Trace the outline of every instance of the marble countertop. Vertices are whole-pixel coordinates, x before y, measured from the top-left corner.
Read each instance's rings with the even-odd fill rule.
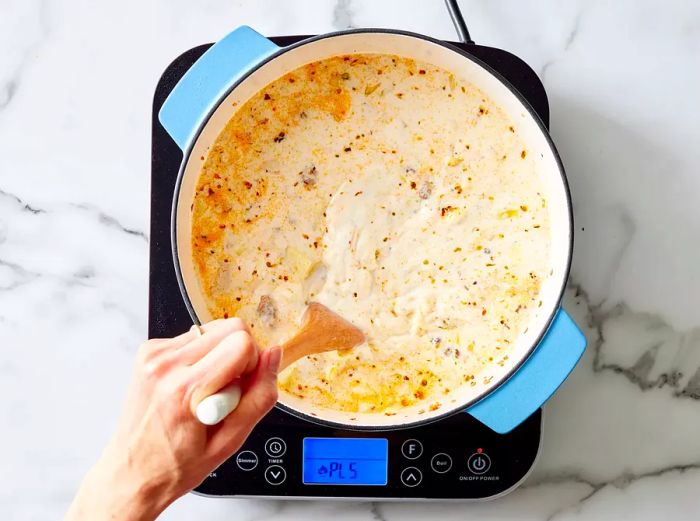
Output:
[[[575,205],[576,237],[574,263],[565,306],[585,329],[590,346],[578,368],[547,406],[543,450],[535,471],[521,488],[499,501],[476,504],[419,503],[285,502],[204,499],[189,494],[163,515],[164,520],[344,519],[414,519],[643,520],[700,518],[700,267],[700,96],[700,5],[689,0],[660,4],[649,1],[591,2],[461,1],[473,39],[482,44],[500,47],[522,56],[542,77],[551,102],[551,132],[566,165]],[[407,29],[446,39],[456,38],[442,1],[397,0],[279,1],[176,0],[101,2],[42,0],[5,0],[0,18],[0,363],[0,515],[4,521],[60,519],[80,479],[112,432],[135,350],[146,335],[151,96],[161,71],[175,56],[194,45],[215,40],[239,24],[247,23],[266,35],[309,34],[350,27],[379,26]]]

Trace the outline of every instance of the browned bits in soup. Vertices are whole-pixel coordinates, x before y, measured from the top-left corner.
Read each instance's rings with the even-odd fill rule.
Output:
[[[271,297],[267,295],[263,295],[260,299],[257,309],[258,316],[263,324],[268,327],[273,327],[277,318],[277,310],[274,302]]]
[[[433,184],[428,179],[422,182],[418,192],[420,199],[425,200],[431,196],[433,188]]]
[[[317,183],[317,179],[318,175],[315,165],[309,165],[300,172],[302,182],[307,189],[314,187]]]

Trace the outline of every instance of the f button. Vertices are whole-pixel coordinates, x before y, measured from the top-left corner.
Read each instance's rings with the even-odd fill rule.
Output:
[[[420,457],[423,451],[423,446],[418,440],[410,439],[405,441],[402,445],[401,450],[404,457],[410,460],[414,460]]]

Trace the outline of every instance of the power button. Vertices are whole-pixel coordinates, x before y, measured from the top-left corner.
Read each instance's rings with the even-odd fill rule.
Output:
[[[480,451],[473,454],[469,457],[467,464],[469,469],[473,474],[480,475],[486,473],[490,469],[491,465],[491,461],[489,456]]]

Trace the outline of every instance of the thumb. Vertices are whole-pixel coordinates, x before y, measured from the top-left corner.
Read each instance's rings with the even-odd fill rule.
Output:
[[[261,352],[257,366],[242,396],[238,407],[221,422],[210,439],[207,451],[210,456],[218,461],[222,462],[241,447],[252,430],[265,414],[270,411],[277,401],[277,372],[280,365],[282,353],[280,347],[272,347]]]

